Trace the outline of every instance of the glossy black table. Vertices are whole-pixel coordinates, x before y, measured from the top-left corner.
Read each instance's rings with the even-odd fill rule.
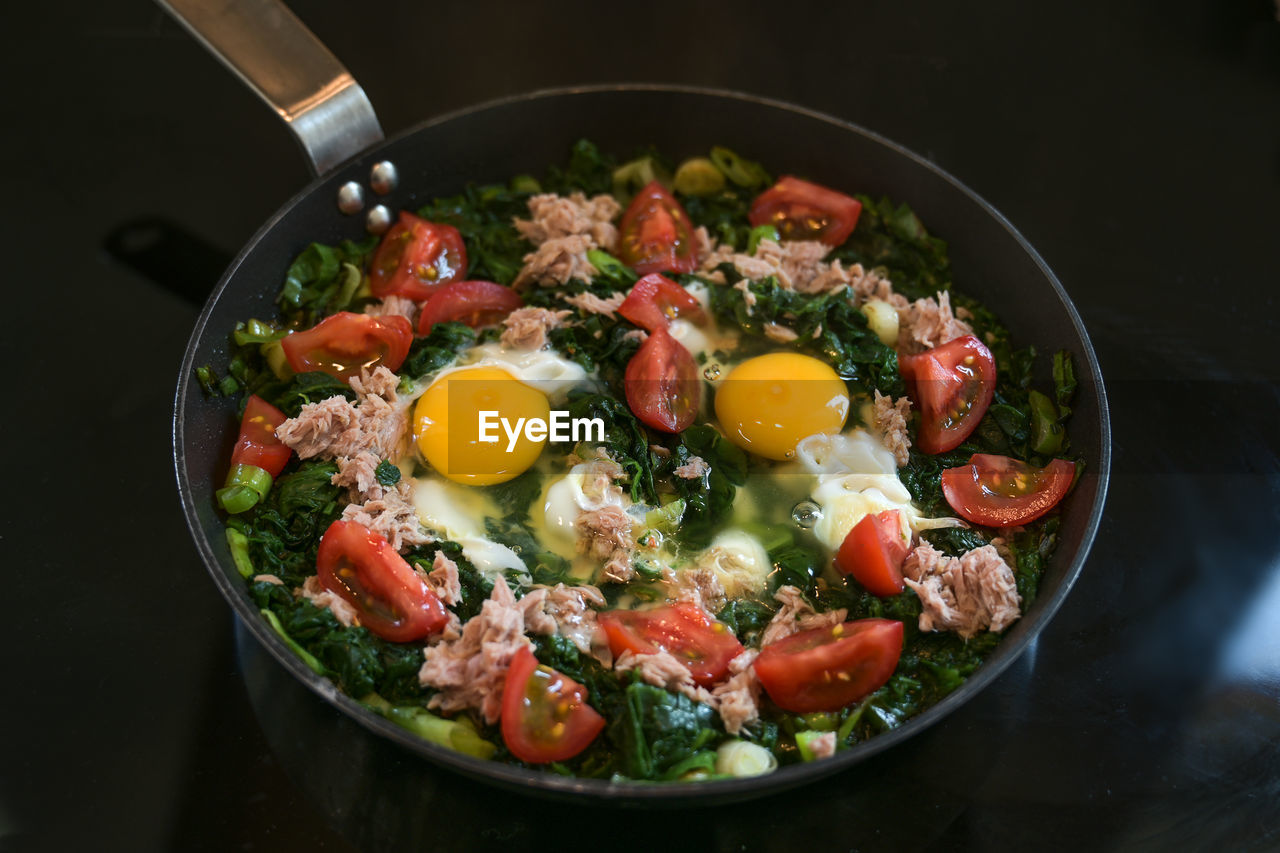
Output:
[[[366,87],[388,132],[471,102],[545,86],[633,79],[711,85],[794,101],[868,126],[934,160],[1008,215],[1057,272],[1089,327],[1108,381],[1116,449],[1108,512],[1084,574],[1051,627],[993,687],[930,731],[828,782],[747,805],[659,815],[547,805],[447,775],[368,737],[301,690],[263,692],[272,662],[237,640],[235,626],[190,545],[172,483],[168,429],[176,367],[199,303],[230,254],[307,178],[300,158],[277,121],[160,12],[143,2],[12,10],[6,174],[10,306],[4,312],[10,454],[1,541],[6,581],[4,732],[0,758],[0,850],[467,849],[563,847],[567,838],[639,849],[1273,849],[1280,846],[1280,395],[1275,361],[1280,183],[1280,25],[1270,2],[1145,3],[1120,11],[1101,1],[1051,9],[1004,1],[977,9],[944,3],[748,8],[658,3],[588,15],[570,4],[402,4],[359,18],[348,4],[318,0],[293,5]]]

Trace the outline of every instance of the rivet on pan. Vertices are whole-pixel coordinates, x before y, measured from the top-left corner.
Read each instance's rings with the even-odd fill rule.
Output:
[[[340,211],[347,215],[354,215],[362,210],[365,202],[363,186],[355,181],[349,181],[340,187],[337,196],[337,204]]]
[[[370,183],[373,190],[380,195],[385,195],[395,189],[398,183],[398,173],[394,164],[390,161],[385,160],[377,163],[371,168]]]
[[[372,234],[381,234],[388,230],[393,220],[391,212],[385,205],[379,204],[370,209],[366,218],[366,230]]]

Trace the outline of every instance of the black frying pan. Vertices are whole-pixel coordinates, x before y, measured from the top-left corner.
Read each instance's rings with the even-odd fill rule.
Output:
[[[1081,570],[1101,516],[1110,463],[1109,419],[1098,364],[1082,322],[1058,281],[1034,250],[1001,215],[962,184],[918,156],[862,128],[812,111],[740,94],[680,87],[635,85],[550,90],[493,102],[432,119],[387,141],[373,144],[319,175],[260,229],[223,275],[197,321],[180,371],[173,427],[175,465],[180,495],[194,541],[217,586],[255,639],[297,680],[367,729],[435,763],[504,787],[546,795],[593,798],[637,804],[693,805],[763,795],[833,774],[922,731],[976,695],[1015,660],[1052,618]],[[1081,384],[1070,428],[1073,446],[1087,462],[1085,472],[1064,505],[1058,547],[1044,574],[1037,599],[986,662],[962,687],[901,727],[822,761],[786,767],[764,777],[700,783],[656,785],[567,778],[474,759],[423,741],[367,710],[306,667],[262,620],[230,558],[212,492],[225,473],[237,427],[232,401],[205,399],[192,377],[195,366],[226,364],[228,332],[239,319],[274,314],[273,300],[289,262],[311,241],[331,242],[362,235],[365,217],[342,214],[336,203],[340,187],[352,181],[365,185],[369,203],[380,201],[394,211],[415,208],[434,196],[456,193],[468,182],[498,182],[563,161],[572,143],[583,136],[618,154],[650,142],[674,158],[703,154],[714,144],[725,144],[775,170],[811,176],[829,185],[908,202],[932,232],[950,241],[955,286],[993,308],[1022,344],[1033,343],[1044,353],[1066,348],[1076,355]],[[342,93],[343,107],[317,137],[315,122],[294,114],[294,128],[312,159],[336,160],[381,135],[366,101],[349,77],[328,88]],[[399,186],[380,198],[367,190],[372,167],[383,160],[396,164]],[[233,10],[252,15],[274,10],[275,0],[232,0]],[[273,22],[292,38],[300,24],[290,16]],[[352,134],[342,121],[354,117],[363,130]],[[237,73],[252,78],[253,70],[239,65]]]

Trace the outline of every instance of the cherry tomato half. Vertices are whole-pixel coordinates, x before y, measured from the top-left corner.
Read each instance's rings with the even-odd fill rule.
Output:
[[[276,438],[275,431],[287,419],[282,412],[256,395],[251,395],[248,399],[242,419],[238,438],[233,450],[231,461],[232,467],[241,464],[252,465],[266,470],[273,478],[278,476],[291,457],[292,451]]]
[[[712,685],[727,676],[730,661],[744,649],[728,626],[714,619],[698,606],[688,601],[645,610],[612,610],[599,614],[599,623],[606,633],[611,650],[616,658],[626,650],[638,654],[652,654],[662,651],[668,652],[688,668],[695,682],[704,686]]]
[[[923,452],[934,454],[949,451],[961,444],[976,428],[992,401],[996,384],[996,365],[990,350],[974,336],[968,335],[948,342],[920,354],[900,356],[899,362],[902,375],[922,415],[916,443]]]
[[[441,286],[464,275],[468,267],[465,245],[458,230],[450,225],[430,222],[407,212],[402,212],[397,223],[385,234],[374,255],[370,275],[370,288],[374,296],[381,297],[395,294],[417,301],[425,300]]]
[[[623,214],[620,221],[617,254],[619,259],[642,275],[661,271],[692,272],[697,266],[698,259],[693,226],[687,214],[677,200],[657,181],[652,181],[637,194]]]
[[[532,651],[526,645],[513,657],[504,686],[501,726],[504,739],[513,756],[530,763],[546,763],[565,760],[578,754],[596,738],[605,725],[604,718],[586,703],[586,690],[578,683],[552,668],[540,665]]]
[[[768,224],[775,226],[781,238],[793,240],[818,240],[830,246],[837,246],[844,242],[855,228],[861,209],[861,203],[856,199],[823,186],[790,176],[784,176],[772,187],[764,192],[753,201],[748,218],[753,227]]]
[[[374,316],[343,311],[333,315],[308,330],[291,334],[281,340],[281,346],[290,365],[297,372],[322,371],[344,381],[364,369],[381,364],[393,372],[400,367],[407,355],[413,339],[413,329],[407,318],[399,315]]]
[[[901,569],[909,548],[909,540],[903,536],[900,513],[896,510],[887,510],[874,515],[867,514],[849,531],[835,557],[835,566],[842,574],[851,575],[869,591],[878,596],[886,597],[901,593],[905,587]]]
[[[642,422],[659,431],[675,434],[689,427],[697,416],[701,401],[701,386],[697,365],[691,353],[664,328],[660,327],[653,331],[629,361],[624,376],[624,388],[627,402],[632,411]]]
[[[830,628],[815,628],[795,634],[764,647],[753,665],[759,681],[775,704],[784,710],[800,713],[835,711],[863,698],[886,683],[896,668],[903,642],[903,623],[895,620],[873,618],[847,622]]]
[[[317,573],[322,586],[350,603],[358,611],[361,624],[378,636],[393,642],[407,642],[419,640],[443,628],[447,622],[447,613],[439,598],[390,545],[385,538],[354,522],[339,520],[332,523],[321,539],[317,556]]]
[[[667,327],[671,319],[686,315],[693,323],[700,324],[706,322],[706,315],[697,299],[677,283],[656,272],[645,276],[636,282],[625,300],[618,309],[618,313],[635,324],[650,331]]]
[[[450,282],[431,295],[423,306],[418,322],[418,334],[427,335],[434,324],[457,321],[475,328],[496,324],[514,310],[523,306],[523,299],[512,289],[492,282],[477,280]]]
[[[973,454],[968,465],[944,470],[941,475],[942,491],[948,503],[961,517],[978,524],[991,527],[1007,527],[1028,523],[1047,513],[1067,494],[1074,480],[1076,467],[1071,461],[1056,459],[1044,468],[1036,468],[1024,462],[1004,456],[987,454]]]

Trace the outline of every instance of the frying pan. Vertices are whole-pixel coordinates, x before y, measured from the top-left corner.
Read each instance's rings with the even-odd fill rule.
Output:
[[[574,87],[509,97],[431,119],[385,142],[368,99],[341,65],[278,0],[228,0],[218,5],[192,0],[160,2],[276,110],[298,138],[317,177],[264,224],[228,268],[199,315],[180,370],[173,423],[174,460],[181,501],[196,546],[218,588],[251,634],[292,676],[365,728],[437,764],[502,787],[554,797],[587,798],[636,805],[697,805],[763,795],[839,772],[918,733],[968,701],[1007,668],[1043,630],[1081,572],[1102,513],[1111,459],[1107,406],[1097,360],[1079,316],[1058,281],[1035,251],[998,212],[955,179],[913,153],[861,127],[795,106],[737,93],[685,87],[639,85]],[[674,157],[693,156],[721,143],[771,167],[910,204],[931,231],[949,240],[955,284],[994,309],[1021,344],[1034,343],[1042,353],[1065,349],[1076,355],[1080,385],[1070,429],[1073,444],[1088,466],[1064,504],[1057,551],[1045,569],[1037,598],[979,670],[945,699],[896,729],[821,761],[786,767],[766,776],[710,782],[660,785],[569,778],[471,758],[421,740],[362,707],[305,666],[262,620],[231,560],[212,492],[225,473],[237,428],[233,401],[205,399],[193,379],[195,366],[226,364],[229,331],[239,319],[273,315],[276,290],[291,260],[311,241],[331,243],[382,227],[398,209],[414,209],[435,196],[456,193],[468,182],[498,182],[563,161],[572,143],[585,136],[607,151],[623,152],[648,142]],[[389,187],[387,162],[393,164],[399,182]]]

